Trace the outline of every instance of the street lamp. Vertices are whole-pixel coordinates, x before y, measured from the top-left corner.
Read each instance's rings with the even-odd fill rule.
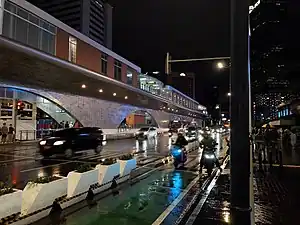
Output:
[[[222,62],[218,62],[217,65],[218,70],[219,69],[223,69],[225,67],[223,63]]]
[[[228,96],[230,97],[231,96],[231,92],[228,92],[227,95]]]

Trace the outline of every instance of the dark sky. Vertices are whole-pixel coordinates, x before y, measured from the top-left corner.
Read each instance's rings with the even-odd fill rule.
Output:
[[[163,0],[108,0],[114,8],[113,25],[113,50],[141,67],[143,72],[152,71],[164,71],[164,59],[167,51],[171,53],[173,59],[186,58],[195,58],[225,56],[229,56],[229,0]],[[221,72],[214,68],[215,63],[209,62],[199,62],[195,63],[172,64],[172,70],[180,72],[196,72],[196,81],[197,79],[196,92],[197,100],[204,104],[208,104],[212,102],[212,94],[213,86],[220,86],[220,96],[226,100],[225,93],[228,93],[228,70]]]

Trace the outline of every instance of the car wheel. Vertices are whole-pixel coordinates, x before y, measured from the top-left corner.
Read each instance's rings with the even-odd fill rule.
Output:
[[[95,149],[95,151],[94,149],[95,153],[99,154],[103,149],[103,146],[102,145],[98,145]]]
[[[73,150],[70,148],[69,148],[65,150],[65,157],[67,158],[71,158],[73,155]]]

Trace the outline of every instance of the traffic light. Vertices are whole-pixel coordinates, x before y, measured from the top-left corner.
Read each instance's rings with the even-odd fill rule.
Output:
[[[25,105],[22,101],[18,101],[17,103],[17,107],[18,111],[22,111],[25,107]]]

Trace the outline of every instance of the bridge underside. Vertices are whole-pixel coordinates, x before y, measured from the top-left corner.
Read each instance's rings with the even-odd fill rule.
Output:
[[[3,84],[5,94],[9,88],[14,91],[13,95],[15,100],[29,102],[33,104],[38,108],[42,110],[55,120],[58,122],[65,121],[77,121],[84,126],[96,126],[105,129],[116,129],[127,116],[137,111],[144,111],[151,115],[157,125],[161,128],[167,128],[171,120],[184,120],[192,122],[193,118],[169,113],[162,111],[122,104],[114,102],[77,95],[64,94],[56,92],[52,92],[29,88],[19,87],[13,87]],[[197,119],[196,122],[201,125],[202,121]]]

